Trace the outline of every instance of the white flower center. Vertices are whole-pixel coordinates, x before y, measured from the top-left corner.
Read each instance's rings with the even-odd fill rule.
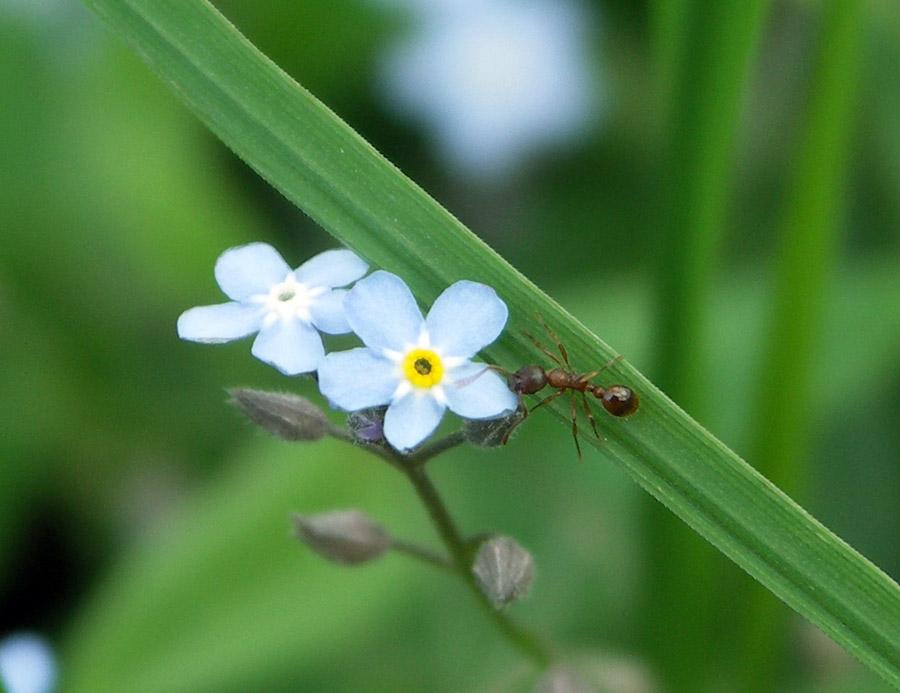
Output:
[[[280,319],[298,319],[308,323],[312,321],[310,309],[315,302],[316,298],[328,290],[326,287],[310,287],[296,281],[293,275],[289,275],[284,281],[273,286],[267,295],[262,295],[257,298],[264,306],[266,313],[265,322],[270,323]]]

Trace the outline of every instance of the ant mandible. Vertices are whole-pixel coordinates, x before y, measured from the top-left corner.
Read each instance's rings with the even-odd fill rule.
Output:
[[[616,417],[626,417],[635,412],[639,405],[639,398],[628,386],[620,385],[600,386],[589,381],[622,357],[617,357],[599,369],[589,373],[579,374],[572,369],[565,346],[539,313],[534,313],[557,345],[561,359],[542,345],[537,339],[527,332],[522,331],[544,354],[557,364],[556,368],[546,370],[538,365],[527,365],[508,375],[507,383],[510,390],[519,396],[520,409],[523,413],[522,422],[534,410],[557,399],[567,391],[571,391],[571,410],[572,432],[579,460],[583,459],[578,439],[576,392],[580,393],[584,412],[596,438],[602,442],[595,420],[587,401],[587,393],[599,399],[607,412]],[[547,386],[558,390],[545,397],[529,409],[525,404],[524,395],[535,394]],[[509,430],[504,441],[506,443],[513,430]]]

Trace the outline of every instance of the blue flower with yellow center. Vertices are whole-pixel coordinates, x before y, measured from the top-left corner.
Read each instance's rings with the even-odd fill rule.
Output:
[[[485,365],[471,360],[477,352],[494,341],[504,329],[508,315],[507,307],[491,287],[470,281],[457,282],[441,293],[424,319],[407,285],[398,276],[379,270],[356,284],[347,294],[344,304],[347,321],[366,346],[347,351],[328,354],[319,365],[318,374],[320,391],[335,406],[350,412],[387,405],[384,421],[384,437],[393,447],[406,452],[421,443],[436,430],[446,409],[468,419],[488,419],[501,417],[515,410],[519,402],[503,380]]]

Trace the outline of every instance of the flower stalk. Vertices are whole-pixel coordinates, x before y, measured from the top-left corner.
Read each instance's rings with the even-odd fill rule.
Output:
[[[426,509],[439,537],[450,557],[449,561],[421,548],[395,540],[393,548],[436,566],[456,573],[463,581],[481,608],[501,634],[540,669],[545,669],[552,664],[554,657],[549,648],[533,634],[512,621],[503,611],[498,610],[479,584],[472,568],[474,553],[471,542],[466,541],[458,529],[439,493],[425,470],[426,462],[468,440],[463,431],[458,431],[428,444],[406,455],[400,453],[389,447],[375,444],[365,445],[365,449],[386,461],[403,473],[409,481]],[[350,431],[333,425],[330,435],[348,442],[358,442]]]
[[[456,571],[485,613],[508,641],[525,655],[540,669],[546,669],[553,660],[553,656],[544,643],[530,632],[510,620],[503,611],[496,609],[491,601],[479,585],[471,567],[472,558],[469,547],[460,534],[436,488],[426,474],[423,463],[412,465],[403,465],[403,470],[426,509],[441,539],[452,558]]]

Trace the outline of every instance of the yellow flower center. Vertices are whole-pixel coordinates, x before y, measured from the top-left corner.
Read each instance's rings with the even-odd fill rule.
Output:
[[[415,386],[421,388],[429,388],[440,383],[443,375],[443,367],[439,356],[434,351],[423,349],[413,349],[405,357],[403,363],[403,371],[408,380]]]

